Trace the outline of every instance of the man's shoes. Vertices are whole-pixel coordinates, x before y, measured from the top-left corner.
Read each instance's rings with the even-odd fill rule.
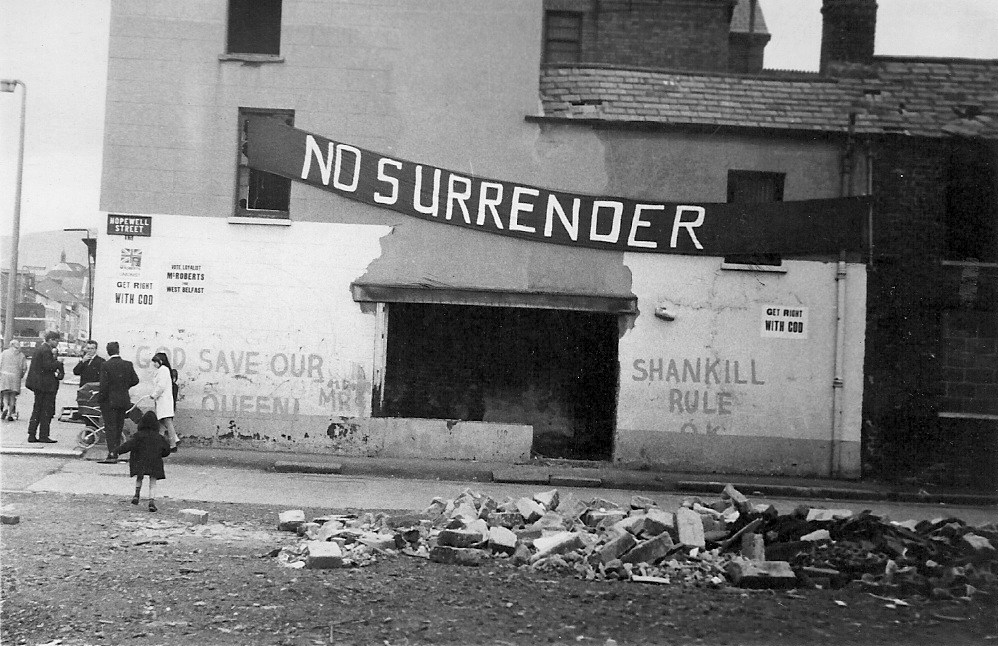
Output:
[[[105,459],[97,461],[100,464],[116,464],[118,461],[116,456],[112,455],[108,455]]]
[[[35,437],[33,436],[29,436],[27,441],[30,443],[36,443],[40,441]]]
[[[41,443],[57,443],[57,440],[49,438],[50,437],[47,437],[43,438],[39,438],[37,441]]]
[[[150,512],[157,512],[157,507],[153,501],[149,501],[149,507],[148,507]]]
[[[138,505],[140,501],[139,495],[135,495],[131,500],[131,504],[134,505]]]

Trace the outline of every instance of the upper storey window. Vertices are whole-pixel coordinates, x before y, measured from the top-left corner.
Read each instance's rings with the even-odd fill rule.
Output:
[[[258,54],[278,56],[280,51],[282,4],[281,0],[229,0],[227,48],[226,54]]]
[[[238,199],[236,215],[241,216],[288,219],[290,214],[291,179],[248,167],[246,132],[246,121],[249,116],[263,116],[281,120],[288,125],[294,125],[294,112],[290,110],[239,108],[240,130],[240,154],[237,178],[237,191]]]
[[[555,11],[546,11],[545,15],[544,28],[544,63],[578,63],[581,59],[581,44],[582,14],[577,12]]]
[[[729,170],[727,181],[727,203],[754,203],[777,202],[783,201],[785,173],[742,170]],[[724,262],[732,264],[774,266],[779,266],[783,263],[780,254],[739,254],[725,257]]]

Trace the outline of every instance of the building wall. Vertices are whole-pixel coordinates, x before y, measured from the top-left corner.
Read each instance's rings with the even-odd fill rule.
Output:
[[[542,6],[540,1],[440,3],[428,8],[285,1],[282,63],[251,64],[217,59],[225,44],[225,3],[150,3],[118,0],[113,6],[101,208],[114,213],[153,214],[153,235],[149,239],[102,235],[95,294],[95,336],[103,342],[116,338],[147,379],[151,353],[162,347],[171,353],[185,381],[178,417],[181,434],[269,447],[302,446],[316,450],[379,454],[402,447],[409,428],[370,418],[377,316],[373,306],[351,300],[351,282],[496,291],[638,298],[640,314],[621,319],[618,425],[614,460],[668,465],[697,452],[696,468],[848,475],[858,473],[858,420],[863,332],[854,317],[866,295],[863,271],[849,265],[844,425],[835,465],[830,442],[835,266],[828,258],[787,262],[785,274],[721,270],[720,259],[614,253],[521,241],[413,219],[294,182],[290,223],[233,223],[238,107],[293,108],[297,127],[361,147],[476,175],[584,193],[673,200],[724,202],[728,169],[785,172],[787,200],[839,196],[839,145],[835,140],[671,131],[644,132],[527,122],[536,111]],[[767,384],[745,386],[732,376],[732,422],[706,440],[686,437],[662,393],[635,381],[635,359],[733,359]],[[762,338],[763,307],[804,305],[815,331],[806,341]],[[477,457],[522,455],[524,428],[507,425],[464,429],[482,442]],[[412,451],[436,451],[449,422],[428,420],[416,426],[433,441],[412,443]],[[681,311],[675,326],[664,326],[653,312],[664,298]],[[115,294],[134,290],[137,281],[146,298],[115,303]],[[803,347],[809,352],[806,368],[782,365]],[[205,275],[188,281],[168,277],[171,270]]]

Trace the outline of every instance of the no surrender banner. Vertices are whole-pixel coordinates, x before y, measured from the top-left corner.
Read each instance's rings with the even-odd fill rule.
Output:
[[[345,197],[419,218],[497,234],[544,242],[617,251],[703,255],[774,253],[788,256],[860,251],[863,247],[863,225],[869,206],[868,198],[861,197],[750,204],[660,202],[562,192],[519,183],[484,178],[396,158],[335,141],[287,125],[278,120],[260,116],[247,119],[247,156],[251,167],[332,191]]]

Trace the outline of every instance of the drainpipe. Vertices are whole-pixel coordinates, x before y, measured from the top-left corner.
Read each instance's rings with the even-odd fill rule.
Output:
[[[835,278],[836,284],[836,325],[832,391],[832,423],[829,456],[829,476],[834,477],[841,473],[842,452],[841,447],[843,431],[844,380],[843,375],[844,354],[846,338],[845,320],[846,316],[846,253],[843,249],[839,254]],[[844,197],[852,194],[854,155],[854,135],[856,119],[856,113],[850,113],[846,146],[842,156],[840,170],[840,195]]]

